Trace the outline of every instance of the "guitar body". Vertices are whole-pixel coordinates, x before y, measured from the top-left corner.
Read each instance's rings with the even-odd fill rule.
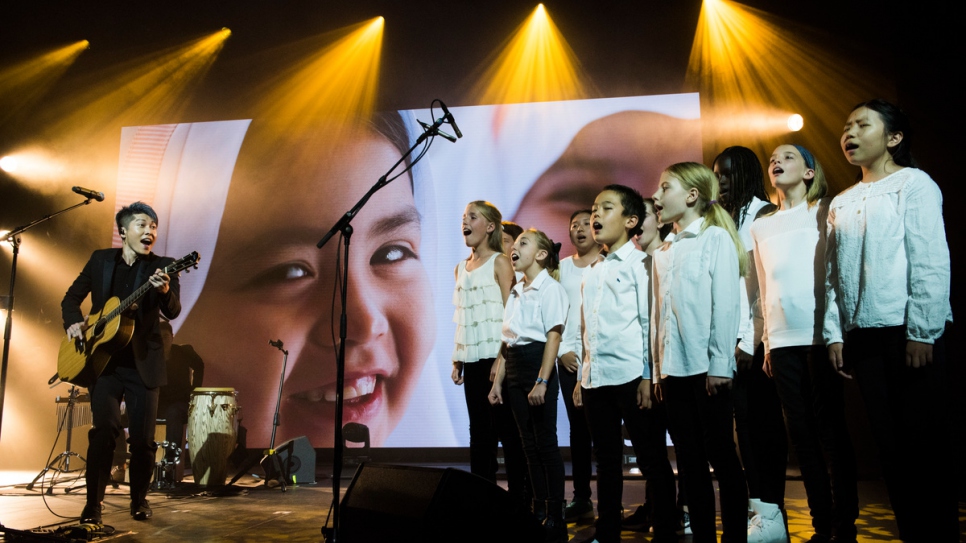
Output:
[[[75,338],[64,338],[61,342],[58,357],[58,374],[50,380],[51,384],[57,379],[79,386],[90,387],[107,366],[112,355],[129,343],[133,337],[135,324],[125,313],[136,308],[136,303],[152,286],[149,279],[122,302],[117,296],[108,299],[101,310],[87,318],[83,340]],[[161,273],[172,274],[196,268],[201,256],[195,251],[161,269]]]
[[[121,313],[112,319],[106,317],[122,303],[118,297],[111,297],[105,304],[101,311],[88,317],[83,341],[76,338],[66,338],[62,340],[58,356],[58,367],[57,372],[61,380],[66,381],[78,386],[90,387],[109,363],[111,356],[130,342],[134,331],[134,320]]]

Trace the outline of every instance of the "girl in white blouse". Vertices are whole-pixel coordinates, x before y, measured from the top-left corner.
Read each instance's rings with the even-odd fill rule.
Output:
[[[832,366],[848,379],[850,367],[862,393],[882,462],[883,472],[902,540],[916,541],[954,541],[958,540],[957,503],[953,481],[950,436],[943,336],[946,323],[952,320],[950,301],[950,261],[942,213],[942,195],[938,186],[926,173],[916,168],[910,153],[911,131],[907,117],[898,107],[879,99],[857,105],[848,116],[840,142],[847,161],[861,169],[860,181],[831,200],[828,218],[825,338]]]
[[[816,540],[854,541],[856,536],[855,520],[859,512],[858,505],[855,458],[845,418],[843,381],[829,365],[822,335],[825,300],[824,293],[827,199],[822,199],[828,188],[821,166],[808,150],[798,145],[782,145],[776,148],[769,161],[768,173],[781,201],[781,208],[755,221],[751,228],[763,320],[763,340],[765,351],[765,372],[775,383],[787,423],[787,428],[802,474]]]
[[[731,386],[736,368],[735,345],[739,323],[739,279],[747,265],[747,257],[730,216],[718,203],[718,185],[714,172],[702,164],[679,163],[668,167],[662,175],[654,199],[660,223],[674,223],[673,232],[653,255],[651,341],[656,375],[660,375],[660,394],[666,402],[669,424],[677,446],[678,462],[687,491],[694,542],[716,542],[714,489],[707,463],[712,465],[719,483],[723,540],[746,541],[748,490],[733,438],[733,402]]]
[[[546,510],[545,528],[547,533],[546,542],[566,542],[568,535],[563,515],[564,501],[564,468],[558,444],[556,428],[559,381],[555,366],[556,357],[569,310],[569,303],[565,289],[556,279],[558,275],[560,244],[555,244],[542,232],[530,229],[523,232],[512,245],[511,254],[514,270],[524,275],[523,281],[515,285],[507,301],[502,328],[503,355],[505,362],[500,366],[489,396],[490,402],[496,405],[506,401],[511,410],[521,437],[529,471],[535,511]]]

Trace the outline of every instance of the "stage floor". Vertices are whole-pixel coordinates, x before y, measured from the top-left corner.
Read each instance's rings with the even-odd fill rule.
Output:
[[[332,481],[325,473],[326,466],[320,466],[317,484],[291,487],[284,493],[277,488],[268,488],[257,477],[245,476],[239,482],[239,494],[221,496],[195,492],[153,492],[148,496],[155,516],[146,522],[136,522],[129,515],[129,499],[125,489],[109,489],[104,504],[104,523],[117,529],[115,535],[97,541],[116,540],[124,542],[263,542],[267,541],[306,542],[322,542],[321,531],[332,500]],[[72,515],[79,515],[85,500],[84,489],[65,492],[69,485],[57,484],[52,495],[43,494],[39,486],[30,491],[25,488],[36,473],[0,471],[0,525],[22,530],[49,529],[77,524]],[[859,484],[861,513],[858,524],[860,542],[897,541],[895,521],[889,508],[884,486],[880,481],[864,481]],[[812,533],[802,483],[796,480],[788,480],[786,502],[792,543],[806,542]],[[644,484],[638,476],[628,476],[625,484],[624,499],[626,514],[630,514],[644,499]],[[580,540],[594,532],[591,526],[569,525],[570,534]],[[644,542],[650,540],[650,534],[624,532],[622,542]],[[348,471],[342,482],[343,494],[351,476]],[[966,519],[966,507],[961,502],[961,523]],[[682,537],[681,543],[690,543],[690,537]],[[451,466],[467,470],[465,465]]]

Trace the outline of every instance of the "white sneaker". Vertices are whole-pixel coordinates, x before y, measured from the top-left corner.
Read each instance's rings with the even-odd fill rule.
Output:
[[[751,519],[748,531],[748,543],[787,543],[788,537],[781,511],[777,504],[771,504],[752,499],[751,504],[755,514]]]
[[[678,536],[692,535],[691,524],[688,506],[682,506],[679,528],[676,532]]]

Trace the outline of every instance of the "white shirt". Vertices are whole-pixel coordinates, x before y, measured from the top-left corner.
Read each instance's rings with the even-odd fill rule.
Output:
[[[559,273],[560,277],[560,283],[565,290],[570,304],[566,325],[558,351],[558,358],[570,352],[575,352],[578,361],[582,360],[581,307],[581,286],[586,272],[591,266],[578,267],[574,263],[573,255],[560,261]]]
[[[648,348],[649,318],[648,294],[649,282],[644,263],[646,254],[636,248],[630,241],[594,264],[584,274],[581,315],[583,320],[582,338],[583,342],[582,387],[587,388],[625,384],[639,377],[651,379],[651,371]]]
[[[754,266],[754,246],[751,234],[751,229],[757,215],[761,209],[771,203],[753,196],[751,201],[742,212],[741,224],[737,231],[744,248],[748,253],[748,264],[747,277],[739,277],[741,320],[737,336],[739,348],[746,353],[753,354],[760,339],[762,324],[759,303],[758,283]]]
[[[521,282],[513,286],[506,303],[501,337],[508,347],[521,346],[536,342],[546,342],[548,332],[555,327],[560,326],[565,327],[569,308],[569,303],[564,289],[544,268],[528,286]]]
[[[733,378],[736,369],[735,344],[739,323],[739,277],[738,254],[731,237],[726,230],[716,226],[710,226],[702,230],[704,219],[700,217],[678,234],[669,236],[668,243],[654,251],[652,281],[654,289],[651,338],[655,362],[655,373],[663,377],[669,376],[682,377],[705,373],[717,377]]]
[[[825,199],[811,206],[805,201],[790,209],[780,210],[771,215],[758,219],[751,228],[764,328],[762,336],[766,353],[775,348],[811,345],[823,345],[822,332],[825,309],[824,279],[825,275],[826,219],[829,200]]]
[[[931,344],[943,334],[946,322],[952,320],[950,301],[950,261],[942,214],[942,194],[935,182],[924,172],[915,168],[903,169],[873,183],[857,183],[834,198],[829,208],[828,227],[826,285],[827,305],[824,332],[826,344],[842,342],[842,330],[905,325],[907,339]]]

